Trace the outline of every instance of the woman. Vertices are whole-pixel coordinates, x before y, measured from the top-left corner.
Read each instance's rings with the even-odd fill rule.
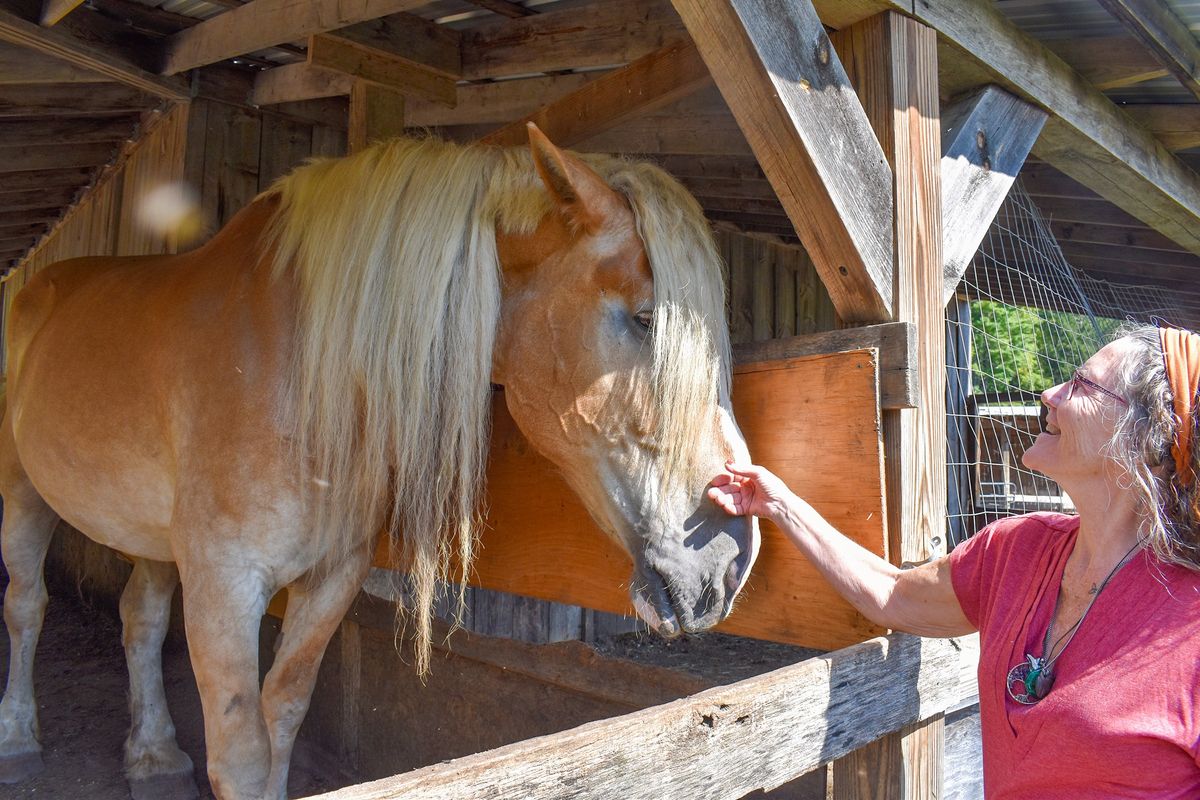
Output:
[[[759,466],[730,464],[708,491],[711,499],[731,514],[753,514],[772,520],[860,612],[880,625],[925,636],[952,636],[981,631],[979,690],[987,798],[1200,798],[1200,471],[1198,387],[1200,380],[1200,336],[1184,330],[1134,327],[1090,358],[1068,381],[1042,392],[1048,415],[1045,429],[1025,454],[1023,463],[1057,481],[1075,502],[1079,516],[1039,513],[994,522],[942,559],[902,571],[843,537],[774,475]]]

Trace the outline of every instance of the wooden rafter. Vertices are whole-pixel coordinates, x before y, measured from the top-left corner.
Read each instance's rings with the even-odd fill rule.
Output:
[[[312,66],[305,62],[285,65],[262,71],[256,76],[250,99],[251,103],[258,106],[338,96],[348,96],[355,81],[353,76]]]
[[[346,3],[339,0],[313,0],[309,2],[296,2],[292,0],[254,0],[246,5],[225,12],[189,29],[175,34],[164,43],[161,73],[171,75],[196,67],[214,63],[287,42],[303,40],[310,36],[396,13],[408,11],[424,4],[426,0],[365,0],[355,3]]]
[[[117,84],[104,83],[87,85],[63,84],[0,85],[0,119],[20,117],[93,117],[108,115],[124,115],[144,111],[155,106],[159,99],[144,94],[130,87]]]
[[[1113,89],[1137,84],[1163,77],[1169,73],[1163,65],[1156,59],[1136,40],[1128,36],[1044,40],[1044,45],[1059,56],[1089,83],[1102,90]]]
[[[1189,29],[1162,0],[1099,0],[1100,5],[1119,21],[1177,78],[1183,87],[1200,99],[1200,46]]]
[[[364,46],[335,34],[310,36],[308,50],[308,66],[330,70],[393,89],[407,95],[414,95],[449,106],[456,105],[456,83],[453,78],[390,51],[374,46]]]
[[[1169,150],[1176,151],[1200,147],[1200,104],[1126,104],[1121,109],[1148,130]]]
[[[484,137],[485,144],[516,145],[528,140],[526,123],[536,123],[549,138],[560,146],[569,147],[621,122],[664,106],[711,84],[712,79],[699,52],[690,41],[671,45],[638,59],[627,66],[609,73],[554,101],[535,112]]]
[[[115,142],[130,139],[134,132],[138,119],[130,116],[118,116],[93,119],[80,118],[9,120],[0,127],[0,146],[44,144],[50,142],[61,145],[94,142]]]
[[[537,10],[509,0],[467,0],[472,4],[508,18],[519,18],[538,14]]]
[[[674,42],[686,40],[687,34],[678,16],[666,0],[607,0],[585,6],[485,24],[463,33],[463,78],[479,79],[625,64]]]
[[[0,42],[0,84],[65,83],[86,83],[109,82],[109,78],[93,71],[70,64],[53,57],[34,52],[26,48]]]
[[[0,146],[0,173],[22,172],[74,167],[93,167],[108,163],[116,154],[117,146],[109,141],[63,147],[53,144],[48,145]]]
[[[814,262],[841,317],[854,323],[891,320],[893,287],[892,174],[880,144],[817,15],[806,0],[780,7],[762,0],[739,0],[714,5],[696,0],[675,0],[675,6],[709,67],[716,82]],[[827,134],[832,128],[840,132],[836,142]]]
[[[190,90],[186,82],[180,79],[155,75],[135,65],[126,54],[113,47],[85,42],[58,28],[44,28],[32,23],[5,9],[0,8],[0,39],[60,59],[78,67],[93,71],[110,79],[143,92],[170,100],[187,100],[190,96]]]

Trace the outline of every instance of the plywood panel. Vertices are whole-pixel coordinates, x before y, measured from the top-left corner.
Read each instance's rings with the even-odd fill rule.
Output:
[[[778,473],[841,531],[871,551],[886,557],[876,366],[871,351],[850,352],[737,367],[734,383],[734,408],[755,459]],[[489,523],[471,581],[474,585],[624,614],[632,613],[627,592],[630,570],[629,559],[597,527],[549,462],[539,456],[514,426],[497,395],[489,481]],[[830,650],[880,633],[837,595],[776,529],[764,523],[762,552],[736,611],[718,630]]]

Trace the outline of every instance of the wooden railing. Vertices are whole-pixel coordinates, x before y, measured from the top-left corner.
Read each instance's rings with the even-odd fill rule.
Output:
[[[893,633],[729,685],[718,687],[676,701],[387,778],[350,787],[319,796],[328,800],[443,800],[475,798],[587,798],[636,797],[739,798],[757,789],[772,789],[888,735],[956,708],[976,693],[977,636],[954,639],[926,639]]]

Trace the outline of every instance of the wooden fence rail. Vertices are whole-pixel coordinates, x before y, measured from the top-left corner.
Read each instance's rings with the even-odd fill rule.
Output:
[[[439,800],[474,798],[641,798],[684,797],[711,800],[737,799],[757,789],[772,789],[900,729],[931,718],[957,706],[975,693],[974,664],[977,659],[977,636],[954,639],[926,639],[893,633],[767,673],[662,705],[379,780],[320,795],[327,800]]]

